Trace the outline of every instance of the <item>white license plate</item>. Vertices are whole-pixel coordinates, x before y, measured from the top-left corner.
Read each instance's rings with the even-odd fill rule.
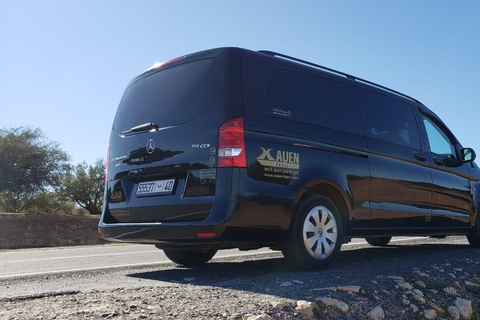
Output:
[[[162,180],[146,182],[139,183],[137,188],[136,195],[140,195],[161,194],[168,194],[172,193],[175,182],[175,179],[171,179],[167,180]]]

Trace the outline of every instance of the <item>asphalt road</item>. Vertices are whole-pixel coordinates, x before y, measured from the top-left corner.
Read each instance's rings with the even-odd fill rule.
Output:
[[[227,250],[219,251],[213,260],[203,268],[193,269],[177,267],[167,259],[161,250],[149,245],[109,245],[99,246],[1,251],[0,259],[0,298],[8,298],[38,295],[45,295],[62,292],[85,292],[91,290],[108,290],[122,288],[135,288],[147,286],[165,286],[177,282],[187,282],[200,279],[208,279],[214,282],[219,277],[224,280],[231,276],[243,276],[271,268],[276,272],[286,273],[291,272],[283,267],[281,253],[266,249],[242,252],[235,250]],[[429,256],[433,259],[444,258],[442,251],[446,254],[445,259],[454,261],[462,257],[462,253],[473,253],[468,250],[460,250],[469,248],[465,237],[451,237],[440,239],[416,238],[394,238],[388,248],[373,248],[360,239],[343,246],[341,256],[331,270],[339,270],[338,278],[345,277],[341,271],[351,269],[356,272],[345,274],[353,278],[360,276],[363,271],[358,270],[377,268],[387,270],[392,268],[411,267],[424,262]],[[136,276],[161,272],[165,277]],[[381,261],[377,266],[376,261]]]

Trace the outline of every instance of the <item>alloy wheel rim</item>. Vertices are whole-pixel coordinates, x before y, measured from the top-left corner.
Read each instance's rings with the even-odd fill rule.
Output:
[[[323,206],[316,206],[309,211],[304,221],[303,228],[303,239],[305,248],[312,257],[317,260],[323,260],[329,257],[333,253],[337,240],[337,224],[334,216],[330,210]]]

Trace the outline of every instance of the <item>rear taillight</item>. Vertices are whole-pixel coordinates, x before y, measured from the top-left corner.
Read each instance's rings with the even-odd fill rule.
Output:
[[[110,159],[110,148],[108,145],[107,150],[107,156],[105,168],[105,182],[109,181],[108,180],[108,175]]]
[[[243,118],[233,118],[224,123],[219,130],[218,167],[239,167],[246,168],[247,166],[246,162],[245,145],[244,137]]]

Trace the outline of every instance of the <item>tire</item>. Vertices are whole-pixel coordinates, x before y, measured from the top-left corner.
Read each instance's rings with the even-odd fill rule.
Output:
[[[297,269],[312,270],[324,269],[330,266],[338,256],[343,242],[343,229],[342,220],[336,206],[326,197],[319,195],[312,195],[302,200],[298,205],[293,217],[292,222],[286,240],[282,249],[283,254],[290,265]]]
[[[369,237],[365,238],[368,243],[373,246],[385,246],[389,243],[392,238],[391,236],[389,237]]]
[[[480,216],[478,212],[477,213],[476,222],[471,232],[467,237],[468,240],[471,246],[475,248],[480,248]]]
[[[202,265],[212,259],[215,254],[216,254],[217,250],[202,251],[186,250],[164,250],[167,257],[173,262],[180,265],[191,266]]]

